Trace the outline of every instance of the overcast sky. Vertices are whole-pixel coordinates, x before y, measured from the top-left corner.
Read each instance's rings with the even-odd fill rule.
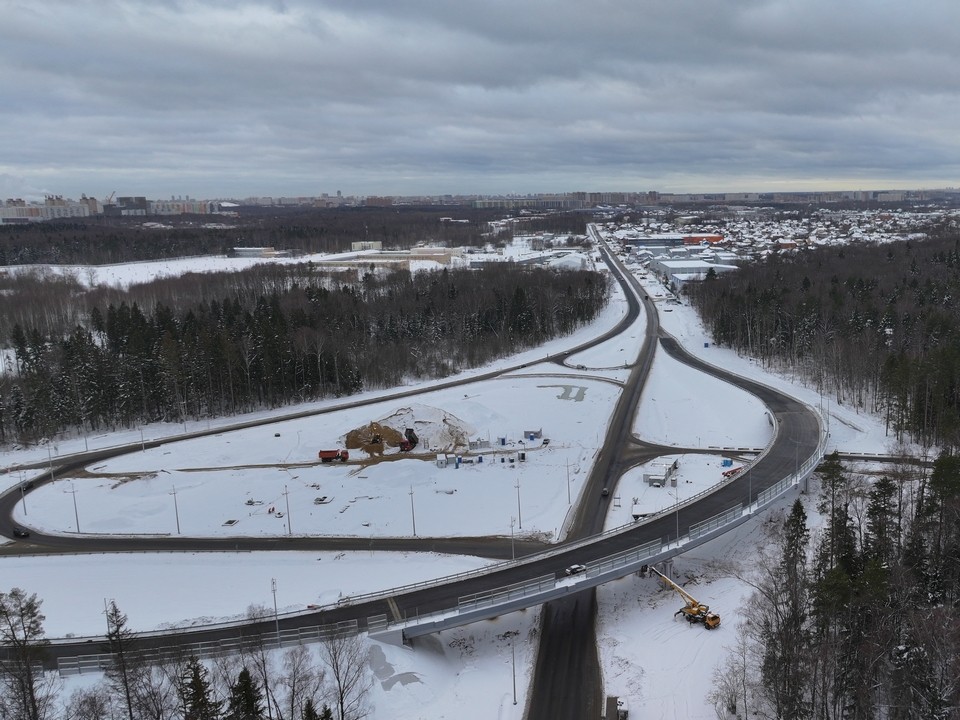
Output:
[[[606,0],[152,0],[0,0],[0,197],[64,194],[231,197],[258,195],[501,193],[585,191],[759,191],[782,189],[863,189],[960,185],[960,2],[954,0]]]

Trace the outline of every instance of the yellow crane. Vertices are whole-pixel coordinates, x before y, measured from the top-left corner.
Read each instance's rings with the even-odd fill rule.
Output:
[[[720,618],[719,614],[711,612],[709,606],[701,603],[694,598],[687,592],[668,577],[650,565],[649,570],[659,576],[663,582],[677,592],[685,601],[686,605],[676,612],[675,616],[681,614],[691,623],[702,623],[706,629],[716,629],[720,624]]]

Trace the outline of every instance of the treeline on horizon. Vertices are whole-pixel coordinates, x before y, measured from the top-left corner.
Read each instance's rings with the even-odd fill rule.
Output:
[[[879,245],[854,244],[821,248],[790,256],[772,255],[767,260],[725,275],[710,274],[704,282],[687,286],[686,292],[716,342],[806,378],[835,402],[883,415],[891,436],[927,447],[936,445],[953,448],[960,446],[960,233],[950,226],[931,229],[930,238]]]
[[[369,207],[278,211],[274,208],[243,208],[239,217],[213,215],[193,216],[147,216],[132,218],[91,217],[80,221],[57,221],[0,226],[0,266],[43,264],[109,264],[211,254],[225,254],[235,247],[270,247],[304,253],[340,252],[349,250],[354,241],[381,241],[384,248],[407,249],[419,243],[479,247],[498,238],[490,236],[488,223],[503,217],[503,211],[459,206],[433,207]],[[571,232],[584,235],[588,216],[575,213],[560,213],[521,219],[520,232]],[[144,222],[169,223],[169,228],[144,228]],[[203,228],[204,223],[223,223],[229,228]],[[512,229],[506,228],[501,235],[509,237]],[[445,217],[469,222],[446,222]]]
[[[81,432],[134,426],[141,423],[227,415],[332,396],[350,395],[364,389],[393,387],[407,380],[442,377],[542,343],[592,321],[608,302],[609,288],[605,276],[592,271],[558,271],[507,264],[488,270],[447,269],[413,274],[403,269],[386,275],[330,273],[305,265],[262,265],[245,272],[161,281],[138,290],[152,289],[155,302],[148,305],[122,300],[93,308],[68,332],[47,332],[36,326],[13,325],[8,339],[15,355],[14,366],[0,376],[0,442],[31,442],[70,429]]]

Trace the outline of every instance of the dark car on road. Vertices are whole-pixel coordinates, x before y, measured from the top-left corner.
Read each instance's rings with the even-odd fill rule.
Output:
[[[12,532],[13,536],[17,538],[26,538],[30,535],[29,531],[19,527],[13,527]]]

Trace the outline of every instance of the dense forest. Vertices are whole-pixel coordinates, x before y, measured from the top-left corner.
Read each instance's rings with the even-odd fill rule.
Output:
[[[0,225],[0,266],[31,264],[108,264],[210,254],[223,254],[235,247],[270,247],[304,253],[337,252],[349,250],[352,242],[381,241],[384,248],[403,249],[422,243],[449,246],[481,246],[491,241],[488,223],[502,217],[502,211],[459,207],[371,207],[280,211],[274,208],[245,208],[238,217],[212,215],[183,217],[89,218],[82,221],[59,221],[18,225]],[[587,216],[574,213],[559,214],[523,218],[521,228],[525,232],[541,231],[585,233]],[[163,227],[144,227],[145,222],[161,223]],[[511,226],[505,225],[502,235],[509,237]],[[205,227],[209,223],[221,224],[225,227]]]
[[[960,447],[960,236],[955,229],[939,229],[927,240],[879,245],[849,245],[823,248],[794,255],[772,255],[768,260],[722,276],[711,275],[702,283],[688,286],[688,294],[716,342],[805,377],[838,402],[883,415],[895,440],[911,440],[923,446]]]
[[[946,720],[958,717],[960,694],[960,457],[943,453],[928,472],[905,462],[872,481],[847,471],[834,453],[819,467],[820,491],[815,510],[824,518],[822,531],[811,537],[803,503],[798,499],[789,514],[772,524],[770,535],[762,545],[755,571],[744,578],[755,588],[740,635],[725,663],[716,670],[711,696],[719,718],[776,718],[784,720]]]
[[[73,428],[80,431],[132,426],[140,423],[235,414],[261,408],[398,385],[409,379],[441,377],[544,342],[594,319],[609,299],[606,277],[591,271],[557,271],[506,264],[491,270],[398,271],[388,274],[333,274],[305,265],[261,265],[239,275],[193,276],[158,282],[136,291],[148,304],[118,298],[73,319],[77,322],[67,333],[17,324],[9,331],[15,365],[0,378],[0,441],[33,441]]]

